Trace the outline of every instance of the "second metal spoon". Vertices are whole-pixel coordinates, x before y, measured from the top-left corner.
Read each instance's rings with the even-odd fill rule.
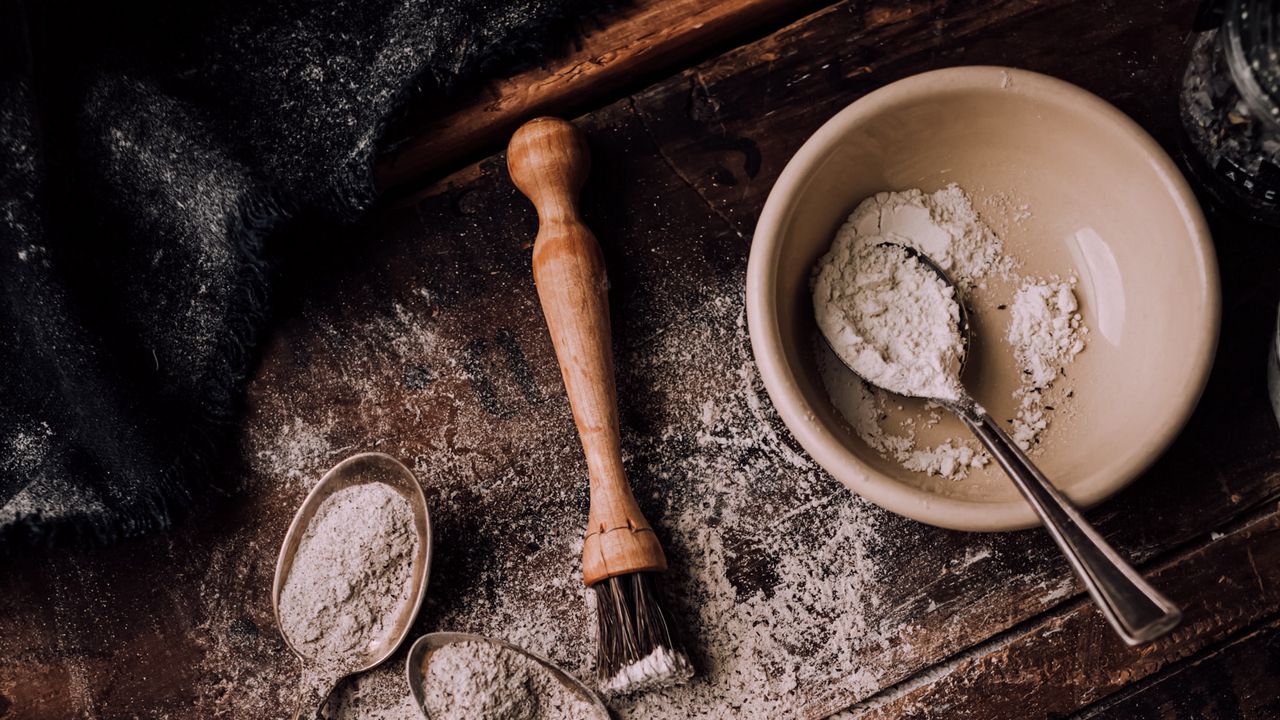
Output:
[[[575,677],[547,659],[507,642],[473,634],[449,632],[437,632],[422,636],[412,645],[406,661],[406,677],[416,705],[425,717],[431,720],[425,708],[424,682],[433,652],[449,644],[465,642],[488,643],[530,658],[541,665],[581,699],[589,703],[598,713],[600,720],[606,720],[610,717],[607,707],[595,693]]]
[[[955,399],[925,398],[950,410],[973,432],[1011,479],[1037,515],[1113,628],[1128,645],[1136,645],[1154,640],[1172,630],[1181,620],[1181,611],[1155,589],[1113,548],[1094,530],[1063,493],[1056,488],[986,411],[965,391]],[[913,248],[885,242],[885,246],[900,248],[913,260],[921,263],[953,288],[960,308],[959,323],[964,351],[960,356],[955,373],[959,377],[970,343],[971,330],[967,312],[952,279],[931,260]],[[862,377],[838,352],[832,352],[852,371]],[[823,334],[829,345],[833,342]]]

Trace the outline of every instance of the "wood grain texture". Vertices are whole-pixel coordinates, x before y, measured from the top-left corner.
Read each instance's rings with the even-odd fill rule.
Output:
[[[583,547],[583,582],[589,586],[611,577],[645,571],[666,571],[667,563],[657,536],[637,505],[623,468],[608,303],[608,279],[598,241],[582,220],[578,208],[578,194],[590,171],[590,158],[584,135],[565,120],[543,117],[526,123],[515,133],[508,148],[507,163],[512,182],[534,204],[540,225],[533,248],[532,271],[543,313],[549,329],[586,459],[590,485],[590,505]]]
[[[383,191],[405,185],[484,151],[494,152],[521,122],[542,114],[566,115],[609,103],[622,88],[637,87],[646,79],[683,68],[692,57],[704,56],[728,41],[762,31],[825,4],[819,0],[637,0],[610,11],[596,21],[601,25],[581,28],[582,36],[574,50],[507,78],[498,79],[452,99],[443,111],[411,110],[387,132],[388,141],[396,147],[377,164],[376,183]]]
[[[1180,720],[1186,718],[1249,720],[1270,720],[1280,716],[1280,620],[1273,620],[1239,633],[1195,658],[1179,664],[1143,683],[1139,683],[1073,716],[1080,720]]]
[[[928,0],[906,3],[847,2],[832,6],[750,45],[739,48],[636,93],[632,100],[673,168],[747,238],[774,179],[804,140],[831,116],[861,96],[892,81],[927,69],[970,64],[1008,65],[1061,77],[1100,95],[1137,119],[1171,149],[1178,121],[1172,84],[1180,69],[1183,41],[1196,4],[1182,0],[1145,4],[1104,0],[1081,5],[1052,0]]]
[[[870,720],[976,717],[1059,717],[1101,699],[1199,650],[1274,614],[1280,603],[1280,518],[1270,514],[1152,572],[1152,579],[1185,600],[1185,621],[1172,635],[1141,648],[1128,648],[1115,638],[1087,603],[1077,603],[1003,641],[995,642],[973,657],[966,657],[938,669],[924,684],[881,704],[852,710],[842,717]]]
[[[1183,31],[1193,3],[1162,4],[1161,8],[1102,2],[1081,13],[1081,6],[1039,2],[977,3],[951,2],[889,7],[860,3],[844,4],[642,92],[630,100],[667,162],[703,198],[711,210],[745,238],[774,176],[808,133],[846,103],[888,80],[941,65],[975,62],[1014,64],[1064,77],[1099,93],[1139,119],[1167,147],[1176,151],[1176,120],[1171,83],[1178,66]],[[1273,311],[1275,249],[1263,233],[1216,217],[1215,232],[1235,243],[1223,261],[1228,285],[1223,346],[1205,403],[1178,445],[1136,487],[1094,514],[1110,536],[1142,559],[1204,535],[1205,530],[1275,497],[1277,491],[1275,427],[1260,386],[1262,363]],[[1060,563],[1024,534],[1024,557],[970,569],[962,587],[958,577],[934,585],[926,572],[915,577],[909,567],[894,610],[880,620],[905,626],[899,640],[913,649],[905,659],[897,646],[866,652],[863,667],[890,686],[1053,604],[1079,589],[1061,586]],[[934,538],[929,558],[967,557],[977,546],[971,539]],[[858,697],[836,685],[819,691],[815,712]],[[1179,488],[1177,494],[1138,490],[1154,486]],[[992,602],[991,587],[999,587],[999,600]],[[1186,505],[1199,508],[1193,516],[1182,511]],[[746,576],[766,571],[749,566]],[[1069,53],[1060,43],[1072,37]]]
[[[865,3],[845,3],[636,94],[631,101],[668,162],[716,214],[747,238],[774,178],[802,141],[832,114],[884,82],[935,67],[962,64],[1009,64],[1062,77],[1098,93],[1133,116],[1174,153],[1177,149],[1177,117],[1172,83],[1180,66],[1182,39],[1195,3],[1162,3],[1157,11],[1150,6],[1104,2],[1091,5],[1015,2],[927,2],[889,8]],[[1222,257],[1225,297],[1223,340],[1209,392],[1181,441],[1135,487],[1092,514],[1111,540],[1140,561],[1204,533],[1191,527],[1203,520],[1213,526],[1276,496],[1274,424],[1261,387],[1262,365],[1277,296],[1261,288],[1274,285],[1275,249],[1260,231],[1217,217],[1214,235],[1234,243]],[[1060,563],[1035,543],[1022,559],[1031,570],[1020,574],[993,563],[970,569],[964,587],[948,591],[943,602],[925,576],[906,582],[906,588],[929,588],[914,597],[909,589],[900,600],[903,643],[912,645],[912,657],[903,658],[897,647],[867,650],[862,665],[885,685],[894,684],[1053,604],[1044,591],[1060,583]],[[860,698],[835,684],[820,691],[815,713]],[[929,555],[964,557],[972,544],[940,542]],[[1180,489],[1161,497],[1141,492],[1144,483]],[[1194,520],[1182,511],[1184,500],[1199,510]],[[1259,482],[1246,489],[1236,483],[1246,476]],[[1000,601],[989,604],[991,587],[999,587]]]

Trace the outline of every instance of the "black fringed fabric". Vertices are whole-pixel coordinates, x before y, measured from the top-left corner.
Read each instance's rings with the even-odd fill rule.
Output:
[[[70,541],[107,541],[165,526],[223,466],[237,403],[269,297],[264,246],[291,222],[350,221],[371,203],[371,165],[387,119],[411,93],[439,93],[456,79],[518,56],[562,29],[584,0],[193,0],[189,2],[68,3],[0,0],[0,387],[0,552]]]

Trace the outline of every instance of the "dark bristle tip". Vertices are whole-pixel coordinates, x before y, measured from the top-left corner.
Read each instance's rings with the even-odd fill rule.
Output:
[[[660,648],[682,652],[674,638],[657,590],[656,573],[640,572],[607,578],[591,587],[596,591],[597,625],[597,675],[603,685],[613,678],[623,669],[642,660]]]

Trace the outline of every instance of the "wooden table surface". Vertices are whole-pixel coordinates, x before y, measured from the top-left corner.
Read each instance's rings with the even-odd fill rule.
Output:
[[[415,120],[434,130],[404,144],[380,172],[393,197],[352,233],[321,227],[287,245],[274,321],[248,394],[237,465],[201,510],[170,532],[100,550],[25,559],[6,569],[0,591],[0,719],[278,717],[290,712],[297,668],[274,627],[269,592],[276,551],[295,506],[324,469],[356,450],[382,450],[407,461],[426,487],[436,531],[431,588],[415,633],[450,628],[510,637],[581,672],[590,666],[589,614],[575,573],[585,506],[584,467],[529,274],[533,213],[507,180],[501,154],[438,178],[462,159],[500,151],[503,134],[528,111],[580,111],[597,166],[583,203],[609,263],[627,460],[642,504],[673,556],[668,589],[704,676],[691,691],[616,706],[622,717],[1081,718],[1276,718],[1280,713],[1280,439],[1265,389],[1265,359],[1280,292],[1280,241],[1209,207],[1223,278],[1223,330],[1213,375],[1195,416],[1168,453],[1128,489],[1089,513],[1100,529],[1185,609],[1182,628],[1162,641],[1134,650],[1115,639],[1042,532],[969,535],[919,525],[863,503],[805,459],[763,396],[742,324],[742,283],[753,224],[775,177],[802,141],[839,108],[887,82],[928,69],[963,64],[1007,64],[1059,76],[1111,100],[1175,153],[1177,121],[1173,83],[1195,2],[1069,2],[1065,0],[791,3],[740,0],[718,7],[654,0],[619,11],[566,57],[462,98],[450,117]],[[410,717],[402,708],[375,712],[379,688],[397,690],[395,665],[345,691],[341,717]],[[458,137],[460,151],[436,155],[440,137]],[[736,642],[743,652],[730,662],[716,654]]]

